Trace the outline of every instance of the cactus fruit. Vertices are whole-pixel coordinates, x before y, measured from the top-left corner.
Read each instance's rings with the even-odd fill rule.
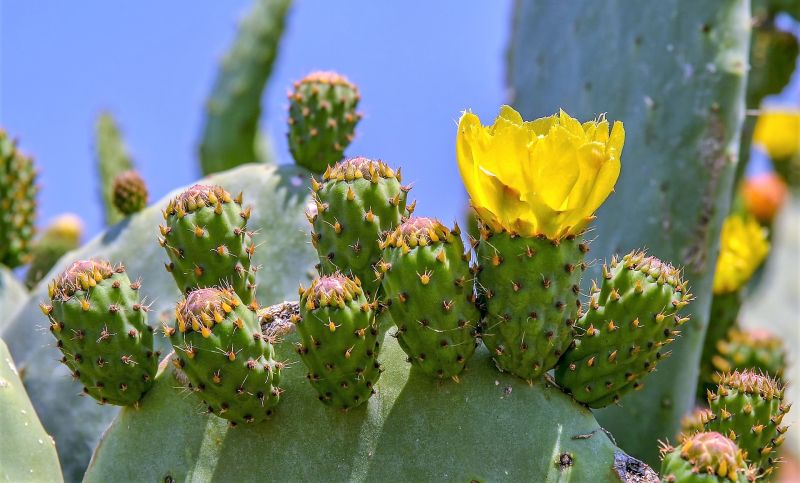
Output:
[[[79,247],[84,230],[83,221],[75,214],[65,214],[58,217],[49,225],[35,242],[32,249],[30,265],[26,273],[25,282],[28,288],[34,287],[66,253]]]
[[[112,191],[114,207],[125,216],[140,211],[145,208],[148,202],[148,192],[147,187],[142,177],[135,170],[130,170],[122,173],[114,178]]]
[[[188,377],[188,386],[203,402],[209,412],[229,420],[231,424],[259,422],[272,415],[273,409],[278,403],[281,391],[278,387],[283,364],[274,361],[274,351],[271,341],[262,335],[255,304],[245,305],[231,288],[203,288],[190,292],[177,306],[175,311],[176,325],[162,327],[175,349],[174,364]]]
[[[677,448],[666,444],[661,446],[662,464],[661,471],[662,481],[666,483],[712,483],[735,482],[745,483],[752,480],[752,473],[745,463],[743,451],[733,441],[718,432],[701,432],[688,437]]]
[[[312,181],[314,203],[309,205],[307,216],[313,227],[311,238],[320,260],[319,271],[322,275],[339,272],[359,278],[368,296],[375,296],[380,284],[380,276],[376,271],[375,265],[380,259],[379,239],[383,234],[399,225],[404,214],[413,210],[413,206],[406,207],[407,192],[411,189],[401,185],[400,172],[389,168],[384,162],[358,157],[345,160],[326,170],[321,183]]]
[[[758,329],[744,330],[733,326],[724,339],[718,341],[716,345],[716,352],[711,359],[711,369],[702,367],[701,380],[704,384],[704,390],[714,389],[719,382],[722,374],[740,370],[751,369],[775,378],[781,380],[786,364],[786,355],[783,341],[765,329]]]
[[[346,148],[353,139],[355,128],[361,116],[356,110],[360,99],[358,88],[345,77],[335,72],[313,72],[294,84],[294,91],[288,95],[290,101],[288,122],[289,126],[288,138],[290,150],[297,164],[317,173],[323,173],[327,167],[340,161]]]
[[[10,268],[14,268],[28,261],[31,244],[35,231],[36,203],[36,195],[38,191],[36,184],[37,175],[32,159],[17,148],[16,144],[1,127],[0,129],[0,263]]]
[[[301,341],[297,346],[297,351],[308,370],[307,379],[319,394],[319,400],[328,405],[345,410],[364,404],[374,393],[374,386],[382,371],[378,358],[381,337],[375,318],[374,303],[369,304],[359,283],[339,274],[333,274],[315,279],[307,290],[301,287],[300,314],[295,320]]]
[[[783,403],[784,389],[778,381],[748,369],[740,372],[736,371],[722,375],[716,392],[709,391],[708,396],[709,406],[715,417],[706,424],[706,429],[724,434],[737,443],[742,450],[746,451],[748,461],[758,466],[762,474],[771,474],[776,459],[778,447],[782,444],[787,426],[780,426],[791,405]]]
[[[469,262],[469,253],[465,253],[458,226],[451,230],[432,218],[412,217],[404,222],[382,241],[383,260],[379,265],[384,274],[382,282],[383,292],[389,306],[389,313],[397,326],[398,342],[408,356],[409,362],[431,376],[457,379],[474,352],[477,345],[475,334],[480,315],[475,305]]]
[[[614,403],[625,393],[642,387],[641,378],[655,370],[659,361],[669,355],[664,349],[679,333],[678,327],[688,321],[678,313],[691,299],[687,282],[682,281],[680,271],[643,252],[634,251],[619,259],[613,257],[610,266],[603,266],[603,279],[601,287],[593,286],[588,309],[577,325],[578,336],[560,361],[555,373],[557,383],[571,393],[576,400],[595,408]]]
[[[772,171],[745,178],[742,187],[742,194],[747,211],[751,214],[761,223],[766,225],[770,225],[785,203],[788,196],[788,189],[786,184],[780,176]]]
[[[147,323],[148,306],[139,299],[140,282],[131,282],[121,264],[115,267],[103,260],[77,260],[47,286],[51,302],[39,305],[49,321],[49,329],[57,340],[57,346],[63,354],[61,361],[84,386],[83,392],[101,402],[124,406],[137,404],[152,385],[158,362],[158,353],[153,351],[153,330]]]
[[[197,184],[186,190],[170,201],[164,212],[165,226],[160,226],[161,237],[159,241],[166,251],[170,261],[166,266],[182,292],[187,293],[196,288],[230,285],[246,305],[254,301],[256,267],[251,267],[251,260],[255,250],[251,232],[246,231],[251,209],[242,207],[242,194],[234,198],[221,187]]]

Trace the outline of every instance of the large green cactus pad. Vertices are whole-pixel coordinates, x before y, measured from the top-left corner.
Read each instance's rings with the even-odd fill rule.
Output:
[[[0,266],[0,331],[12,321],[16,313],[22,306],[28,295],[24,287],[16,278],[11,270],[4,266]]]
[[[509,55],[509,81],[513,103],[526,118],[535,118],[562,107],[582,119],[605,113],[624,122],[627,134],[621,174],[615,192],[600,210],[593,234],[592,253],[601,258],[643,246],[660,259],[685,267],[685,274],[696,297],[680,339],[674,345],[674,356],[660,367],[645,389],[597,415],[601,423],[617,437],[622,447],[655,464],[657,440],[672,436],[678,428],[680,416],[691,408],[697,378],[699,353],[705,329],[720,226],[728,207],[744,106],[744,89],[749,41],[749,1],[733,0],[712,3],[689,0],[668,0],[645,2],[612,1],[545,2],[520,0],[517,7]]]
[[[304,170],[291,166],[277,168],[271,165],[248,165],[204,179],[206,183],[218,184],[231,192],[244,192],[253,208],[250,227],[257,232],[254,239],[259,245],[252,262],[263,267],[259,274],[258,300],[263,304],[278,302],[296,294],[297,282],[308,280],[317,257],[307,238],[307,222],[303,213],[308,199],[309,175]],[[97,405],[91,398],[79,398],[81,388],[58,363],[59,354],[43,319],[37,303],[47,300],[46,283],[40,285],[3,334],[25,374],[24,382],[44,425],[64,450],[61,458],[67,480],[79,480],[100,434],[116,413],[116,408]],[[51,279],[75,259],[100,257],[124,264],[130,274],[142,277],[141,296],[152,303],[152,324],[157,325],[161,314],[174,311],[174,304],[180,295],[171,275],[164,269],[167,256],[157,242],[158,224],[163,221],[162,210],[168,200],[186,188],[179,188],[151,206],[121,222],[57,263],[46,278]],[[156,345],[163,353],[170,348],[167,340],[156,336]]]
[[[139,411],[123,410],[102,439],[86,475],[87,482],[144,481],[376,481],[471,481],[624,481],[613,467],[650,469],[633,464],[618,464],[626,458],[611,442],[588,411],[573,402],[558,389],[541,383],[530,386],[520,379],[498,373],[485,350],[478,350],[458,384],[453,382],[442,383],[410,369],[403,352],[391,335],[385,338],[382,355],[386,370],[376,386],[377,392],[368,403],[345,412],[321,405],[292,349],[297,336],[292,335],[276,346],[278,359],[289,359],[282,385],[285,391],[272,419],[258,425],[230,428],[223,419],[202,414],[193,401],[177,390],[172,370],[164,371]]]

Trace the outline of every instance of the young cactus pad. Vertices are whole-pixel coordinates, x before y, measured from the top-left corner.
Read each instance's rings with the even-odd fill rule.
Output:
[[[782,444],[787,426],[780,426],[791,405],[783,403],[784,389],[780,383],[770,377],[748,370],[740,372],[737,371],[723,375],[720,379],[717,391],[708,393],[708,403],[715,417],[706,424],[707,430],[717,431],[726,435],[737,443],[742,450],[746,451],[748,460],[757,466],[765,474],[771,473],[777,456],[777,448]]]
[[[747,369],[758,371],[780,380],[783,375],[786,364],[786,353],[782,339],[765,329],[754,329],[746,330],[733,327],[724,339],[718,341],[716,345],[716,352],[711,359],[711,367],[707,372],[705,367],[701,367],[701,380],[705,389],[713,390],[720,381],[722,374],[737,370],[741,371]]]
[[[662,464],[661,471],[662,481],[666,483],[717,483],[732,482],[743,483],[751,481],[748,477],[750,473],[744,460],[743,453],[734,442],[717,432],[702,432],[687,438],[677,447],[662,445]]]
[[[41,310],[48,317],[50,330],[57,340],[57,346],[63,354],[61,361],[84,386],[83,391],[100,402],[124,406],[137,404],[152,385],[158,362],[158,354],[153,349],[153,330],[147,323],[147,307],[139,298],[139,281],[131,282],[121,264],[115,267],[103,260],[78,260],[48,285],[50,304],[42,303]]]
[[[196,288],[230,285],[245,304],[251,304],[255,289],[255,267],[250,267],[255,248],[251,233],[246,230],[251,211],[250,207],[242,208],[242,194],[234,198],[220,186],[198,185],[193,186],[171,200],[164,211],[165,225],[160,225],[160,243],[165,249],[170,261],[166,266],[182,292],[187,293]]]
[[[359,278],[367,295],[374,296],[380,284],[380,277],[375,271],[375,265],[380,259],[379,237],[399,225],[406,210],[406,199],[409,188],[401,185],[399,170],[395,171],[382,162],[358,156],[341,162],[326,170],[320,183],[312,180],[314,203],[309,205],[307,216],[313,227],[311,239],[320,259],[319,272],[325,275],[339,272]]]
[[[655,369],[658,362],[670,354],[663,349],[679,334],[678,327],[689,319],[679,316],[678,311],[687,305],[691,299],[686,282],[682,281],[680,271],[643,252],[634,251],[619,259],[613,257],[610,266],[604,266],[601,287],[593,286],[587,311],[578,323],[578,337],[559,363],[555,380],[579,401],[597,409],[618,401],[624,393],[642,387],[640,379]]]
[[[115,177],[113,182],[112,193],[114,207],[125,216],[142,210],[147,205],[148,199],[148,192],[147,187],[142,177],[136,171],[130,170],[122,173]]]
[[[17,149],[16,142],[10,138],[4,130],[0,127],[0,264],[13,268],[25,263],[28,257],[31,243],[35,230],[36,204],[36,195],[38,191],[36,184],[36,172],[31,158]]]
[[[313,72],[294,84],[294,91],[289,94],[289,129],[288,136],[290,150],[297,164],[317,173],[323,173],[327,167],[336,163],[342,159],[344,150],[354,138],[355,127],[361,116],[356,110],[360,97],[358,88],[345,77],[335,72]]]
[[[300,316],[294,320],[302,341],[297,345],[297,351],[308,370],[307,379],[319,394],[319,401],[337,408],[349,409],[364,403],[374,394],[374,385],[380,376],[382,370],[378,360],[380,341],[373,304],[368,303],[363,291],[358,283],[340,274],[335,274],[315,279],[309,288],[301,289]]]
[[[438,221],[430,218],[412,217],[389,234],[383,242],[383,260],[379,265],[384,273],[382,283],[390,314],[396,325],[398,342],[408,356],[409,362],[431,376],[457,379],[477,347],[475,334],[480,315],[474,303],[472,276],[469,265],[469,255],[465,253],[458,226],[451,230]]]
[[[253,304],[246,307],[232,289],[204,288],[190,292],[177,306],[175,312],[175,326],[164,326],[163,331],[169,338],[175,350],[174,363],[188,378],[188,386],[203,402],[209,412],[229,420],[233,424],[259,422],[270,416],[279,399],[280,393],[279,384],[282,364],[275,361],[272,344],[262,334],[256,313],[257,307]]]

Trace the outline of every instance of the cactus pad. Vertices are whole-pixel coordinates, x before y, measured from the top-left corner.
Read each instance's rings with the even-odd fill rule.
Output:
[[[480,315],[474,303],[472,278],[458,227],[451,230],[435,219],[412,217],[389,234],[383,243],[383,261],[380,265],[384,273],[382,283],[384,294],[389,304],[389,312],[397,327],[398,342],[408,356],[410,362],[429,375],[441,378],[457,378],[474,352],[477,344],[475,334]]]
[[[534,238],[516,236],[506,232],[494,233],[483,227],[477,250],[479,269],[477,280],[479,292],[486,300],[486,312],[482,325],[482,340],[492,354],[498,368],[528,380],[536,379],[554,366],[573,340],[574,326],[580,312],[579,287],[581,276],[586,267],[583,258],[589,247],[580,237],[568,236],[559,241],[552,241],[542,236]]]
[[[36,203],[35,197],[38,191],[36,184],[36,174],[32,159],[17,149],[16,142],[11,139],[4,130],[0,127],[0,263],[12,268],[16,267],[26,262],[28,258],[32,239],[35,231]]]
[[[314,203],[309,205],[307,216],[313,227],[312,242],[319,255],[320,261],[319,272],[325,275],[339,272],[358,277],[368,295],[373,297],[381,283],[374,267],[380,258],[379,236],[396,227],[407,209],[406,200],[409,188],[400,185],[400,173],[380,161],[359,157],[345,160],[326,170],[320,183],[313,181]]]
[[[716,345],[716,353],[711,357],[709,373],[704,366],[700,376],[705,388],[713,390],[720,381],[721,374],[735,371],[749,369],[761,372],[780,380],[786,366],[786,352],[782,340],[765,329],[758,329],[744,330],[734,327],[728,333],[724,339],[718,341]]]
[[[781,426],[784,416],[789,411],[790,405],[783,403],[784,389],[778,381],[750,370],[745,370],[722,375],[716,392],[708,392],[708,403],[715,417],[706,424],[706,429],[723,433],[736,442],[742,450],[746,451],[748,460],[758,467],[763,474],[771,474],[777,455],[777,448],[782,444],[787,426]]]
[[[734,442],[717,432],[702,432],[685,439],[678,447],[663,445],[661,449],[663,460],[661,470],[662,481],[669,483],[739,482],[743,483],[749,481],[750,472],[745,462],[743,453]]]
[[[114,207],[125,216],[142,210],[148,204],[148,192],[147,187],[142,177],[136,171],[130,170],[122,173],[114,178],[112,192]]]
[[[288,135],[290,150],[297,164],[317,173],[322,173],[327,167],[336,163],[342,159],[344,150],[353,139],[355,128],[361,116],[356,110],[360,97],[358,88],[345,77],[335,72],[313,72],[294,84],[294,91],[289,94],[289,130]]]
[[[203,402],[209,412],[229,420],[231,424],[260,422],[270,416],[278,402],[281,391],[278,386],[283,365],[274,360],[274,351],[271,342],[262,336],[256,312],[257,306],[253,304],[246,306],[232,289],[204,288],[190,292],[177,306],[175,312],[176,322],[174,326],[165,325],[163,329],[175,349],[174,364],[187,376],[188,386]]]
[[[556,381],[571,393],[575,399],[592,407],[603,407],[619,400],[620,396],[631,390],[642,388],[640,379],[655,369],[658,362],[670,354],[663,347],[672,342],[679,332],[676,328],[688,320],[679,316],[678,311],[688,304],[691,297],[687,289],[687,282],[682,282],[680,271],[642,252],[633,251],[620,259],[613,257],[610,266],[603,266],[603,279],[601,287],[593,286],[588,310],[580,320],[577,329],[579,336],[560,362],[556,372]]]
[[[307,379],[319,394],[319,401],[337,408],[350,409],[366,402],[374,392],[374,385],[380,376],[382,370],[378,360],[380,341],[373,304],[368,303],[363,291],[358,283],[340,274],[335,274],[315,279],[309,288],[301,290],[300,315],[294,319],[302,341],[297,345],[297,351],[308,370]]]
[[[246,305],[252,302],[255,289],[255,267],[251,267],[251,260],[256,248],[246,227],[250,216],[250,208],[242,208],[242,194],[235,198],[219,186],[195,185],[171,200],[164,211],[166,226],[159,226],[162,237],[158,240],[166,251],[170,261],[166,266],[182,292],[186,293],[196,288],[230,285]]]
[[[49,328],[57,340],[57,346],[63,354],[61,361],[84,386],[83,391],[102,403],[121,405],[136,405],[152,385],[158,362],[158,354],[153,351],[153,330],[147,323],[146,313],[149,308],[138,298],[139,282],[131,282],[121,265],[114,267],[108,261],[94,260],[78,260],[48,285],[50,304],[42,303],[40,307],[49,320]]]

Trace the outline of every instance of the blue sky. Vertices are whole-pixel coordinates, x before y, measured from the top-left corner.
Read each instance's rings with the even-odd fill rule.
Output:
[[[195,153],[202,125],[202,107],[215,76],[219,60],[233,40],[236,23],[248,9],[250,0],[220,2],[183,0],[126,2],[82,1],[0,2],[0,124],[20,140],[21,147],[35,156],[41,171],[40,225],[62,212],[75,212],[85,220],[90,237],[103,228],[92,146],[92,128],[98,112],[108,108],[118,118],[136,164],[149,184],[153,202],[172,189],[197,179],[199,172]],[[292,82],[314,69],[336,69],[361,86],[363,119],[348,153],[382,158],[391,164],[403,166],[404,180],[414,181],[413,196],[419,200],[418,213],[454,219],[466,204],[454,156],[455,124],[461,110],[468,108],[490,120],[504,100],[504,63],[511,16],[511,0],[494,1],[462,0],[397,2],[296,0],[275,70],[264,99],[264,128],[270,132],[282,164],[291,162],[285,139],[285,93]]]

